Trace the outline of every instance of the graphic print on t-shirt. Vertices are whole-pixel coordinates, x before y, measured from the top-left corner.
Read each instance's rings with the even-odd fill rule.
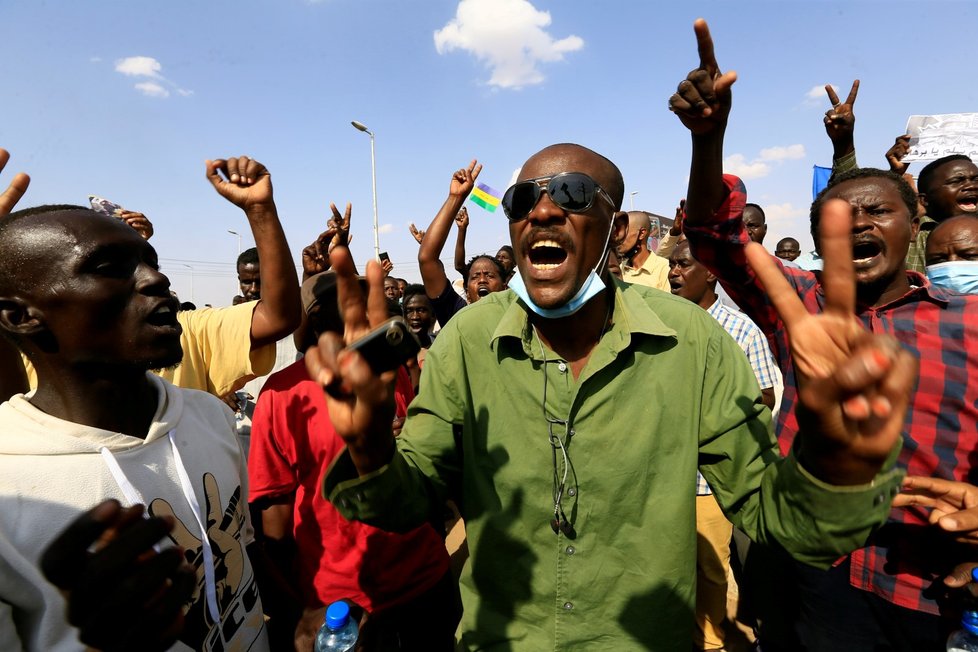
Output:
[[[237,486],[223,510],[218,482],[211,473],[204,473],[203,480],[206,501],[204,518],[213,556],[217,603],[221,622],[214,623],[207,606],[203,549],[198,525],[194,522],[185,523],[178,518],[168,502],[158,498],[150,504],[149,511],[154,516],[172,516],[176,524],[169,537],[175,544],[184,548],[186,560],[196,569],[197,583],[193,593],[185,607],[187,612],[184,630],[180,637],[181,641],[194,649],[209,652],[246,651],[258,638],[264,626],[257,584],[241,538],[245,523],[245,503],[241,498],[241,486]]]

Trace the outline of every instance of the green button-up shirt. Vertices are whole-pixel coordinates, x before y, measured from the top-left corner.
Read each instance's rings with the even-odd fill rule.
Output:
[[[662,291],[618,284],[612,320],[576,381],[567,363],[542,345],[529,323],[526,309],[511,291],[495,293],[458,313],[440,334],[427,356],[419,394],[412,404],[392,462],[359,479],[346,451],[334,461],[324,480],[324,494],[348,517],[399,531],[440,517],[445,498],[455,499],[465,519],[470,557],[460,581],[464,607],[461,648],[472,650],[690,649],[693,625],[696,543],[695,510],[696,469],[702,470],[726,514],[756,540],[776,540],[803,561],[826,565],[863,542],[871,528],[883,522],[900,479],[897,471],[882,473],[872,486],[832,488],[811,477],[791,456],[781,460],[751,367],[735,342],[702,308]],[[572,537],[552,532],[554,460],[548,419],[569,422],[568,473],[562,507],[575,529]],[[563,473],[562,454],[557,450],[558,473]]]

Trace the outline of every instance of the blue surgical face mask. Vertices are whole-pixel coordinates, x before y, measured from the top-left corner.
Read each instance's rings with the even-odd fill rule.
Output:
[[[603,291],[606,287],[596,270],[605,268],[609,241],[614,225],[614,219],[612,219],[603,252],[597,264],[591,270],[579,291],[566,303],[555,308],[548,309],[538,306],[530,297],[518,268],[514,269],[514,272],[507,285],[533,312],[542,317],[553,319],[565,317],[573,314],[582,308],[585,304]]]
[[[978,261],[951,261],[926,266],[926,275],[934,285],[964,294],[978,294]]]

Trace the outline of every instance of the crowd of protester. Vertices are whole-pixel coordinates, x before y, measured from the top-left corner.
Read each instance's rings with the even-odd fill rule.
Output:
[[[346,600],[360,623],[359,650],[397,650],[940,650],[977,592],[969,573],[978,563],[978,209],[978,166],[965,156],[945,156],[908,175],[906,134],[885,155],[887,169],[858,167],[854,143],[857,81],[843,102],[830,86],[824,123],[833,151],[833,177],[811,205],[811,253],[790,236],[765,251],[766,218],[739,178],[722,173],[723,146],[736,75],[721,72],[706,22],[696,21],[699,65],[679,82],[668,106],[692,137],[690,182],[670,228],[652,247],[650,213],[621,210],[625,180],[614,162],[578,144],[554,144],[530,156],[500,201],[513,245],[467,258],[468,198],[482,169],[476,160],[450,174],[448,196],[425,230],[409,227],[417,243],[420,285],[395,277],[389,260],[355,263],[348,248],[352,208],[332,207],[326,230],[300,252],[287,244],[266,167],[248,156],[207,161],[205,174],[219,197],[241,208],[257,243],[235,261],[241,291],[225,309],[180,304],[158,263],[151,220],[140,212],[111,217],[74,204],[14,209],[28,189],[27,174],[13,175],[0,209],[0,650],[311,650],[328,604]],[[384,348],[379,360],[359,344],[398,322],[418,348],[403,358]],[[454,284],[441,257],[454,227]]]

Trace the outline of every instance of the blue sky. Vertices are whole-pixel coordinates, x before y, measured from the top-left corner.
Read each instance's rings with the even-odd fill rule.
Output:
[[[251,243],[243,215],[217,196],[204,178],[204,159],[246,154],[265,162],[272,173],[281,218],[295,255],[324,228],[329,202],[354,204],[354,256],[363,263],[373,252],[369,138],[349,125],[359,119],[376,133],[381,250],[389,251],[398,275],[417,281],[416,245],[407,230],[409,221],[425,227],[445,198],[451,172],[477,157],[485,166],[481,180],[502,191],[527,156],[552,142],[580,142],[619,164],[637,208],[670,216],[687,183],[689,136],[665,106],[676,85],[698,62],[691,22],[700,15],[711,23],[720,67],[738,71],[726,148],[728,171],[744,171],[750,199],[766,207],[770,224],[767,247],[789,234],[807,243],[812,164],[830,165],[831,150],[820,119],[829,104],[818,87],[832,82],[844,97],[854,77],[863,81],[856,108],[860,163],[884,166],[883,154],[904,128],[908,115],[978,111],[975,85],[959,68],[972,58],[978,4],[961,2],[596,2],[584,0],[245,0],[237,2],[9,1],[0,4],[4,93],[1,145],[13,153],[5,178],[19,169],[32,174],[32,185],[22,204],[82,203],[92,193],[147,214],[157,227],[153,241],[176,291],[189,299],[192,270],[195,302],[228,305],[235,291],[236,229]],[[469,253],[494,252],[509,239],[504,217],[470,205]]]

